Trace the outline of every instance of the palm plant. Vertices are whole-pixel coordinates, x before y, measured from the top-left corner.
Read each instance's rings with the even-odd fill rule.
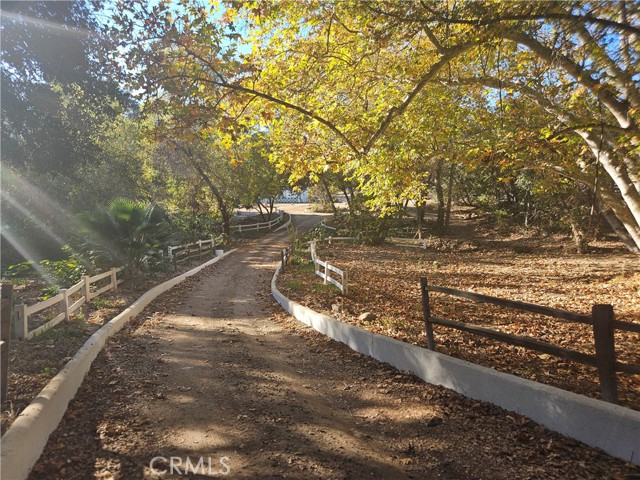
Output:
[[[157,204],[148,204],[124,198],[119,198],[114,200],[106,207],[93,212],[86,212],[80,215],[84,245],[85,249],[90,251],[102,261],[110,265],[125,266],[128,275],[137,276],[140,272],[145,256],[166,246],[172,237],[170,226],[166,212]]]

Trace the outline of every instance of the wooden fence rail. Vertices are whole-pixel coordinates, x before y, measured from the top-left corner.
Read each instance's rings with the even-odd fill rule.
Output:
[[[110,290],[116,290],[123,280],[117,278],[117,274],[123,270],[122,268],[112,268],[108,271],[92,276],[83,276],[81,281],[66,289],[61,289],[57,295],[46,300],[33,305],[19,304],[14,307],[14,335],[18,338],[31,339],[43,333],[64,320],[69,320],[70,316],[83,305],[98,296]],[[216,243],[222,243],[222,237],[213,238],[202,240],[191,244],[168,247],[168,257],[177,271],[177,263],[197,256],[201,256],[208,252],[215,252]],[[56,304],[60,304],[60,313],[36,329],[29,331],[28,322],[29,317]],[[109,282],[92,291],[91,285],[109,279]],[[83,292],[79,299],[71,302],[71,297],[79,292]]]
[[[280,211],[278,217],[272,220],[249,225],[237,225],[231,226],[231,231],[238,231],[238,233],[242,233],[244,231],[257,231],[263,229],[269,229],[283,220],[284,212]]]
[[[199,258],[208,253],[211,255],[215,255],[216,245],[222,243],[224,237],[220,236],[218,237],[199,241],[189,244],[168,247],[168,258],[174,267],[174,271],[177,271],[177,264],[195,258]]]
[[[347,272],[340,269],[331,264],[327,261],[322,261],[317,257],[316,248],[316,240],[310,241],[310,247],[311,257],[314,263],[314,273],[324,279],[324,284],[331,283],[341,290],[343,295],[348,295],[348,276]],[[340,276],[340,282],[337,278],[333,278],[329,272],[333,272]],[[323,267],[323,271],[319,270],[319,267]]]
[[[602,400],[612,403],[618,403],[616,372],[623,372],[631,374],[640,374],[640,365],[623,363],[616,361],[614,331],[619,330],[640,333],[640,324],[615,320],[612,305],[593,305],[591,316],[528,303],[510,300],[428,284],[426,277],[421,277],[421,288],[423,311],[428,348],[435,351],[435,342],[433,332],[433,325],[440,325],[544,353],[597,367],[600,383]],[[471,324],[432,316],[429,296],[429,292],[436,292],[481,303],[488,303],[512,309],[540,314],[576,323],[586,324],[593,326],[595,354],[587,354],[530,338],[516,336]]]
[[[83,276],[80,282],[66,289],[61,289],[57,295],[46,300],[32,305],[19,304],[14,307],[14,333],[17,338],[31,339],[43,333],[64,320],[69,320],[70,316],[85,303],[109,290],[116,290],[123,280],[117,278],[117,274],[122,271],[122,268],[113,268],[108,271],[94,276]],[[60,313],[35,329],[29,332],[28,318],[36,313],[56,305],[59,304]],[[109,283],[93,291],[91,289],[91,285],[109,278]],[[81,291],[82,297],[70,304],[70,297]]]

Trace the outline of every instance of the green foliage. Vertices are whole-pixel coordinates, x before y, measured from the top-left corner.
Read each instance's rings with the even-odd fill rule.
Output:
[[[289,240],[289,247],[290,251],[289,253],[293,258],[300,253],[304,248],[305,239],[305,235],[301,233],[298,229],[293,226],[289,226],[287,229]]]
[[[54,261],[45,259],[38,262],[39,267],[55,282],[55,289],[62,287],[68,287],[79,282],[82,276],[87,274],[92,271],[91,267],[81,260],[74,254],[70,254],[68,258]],[[36,276],[37,272],[34,261],[26,261],[17,264],[11,265],[2,273],[5,278],[13,280],[21,278],[27,278]],[[68,247],[63,250],[69,254],[70,249]]]
[[[134,276],[140,273],[144,256],[152,250],[163,248],[173,240],[173,235],[165,211],[159,206],[155,204],[147,204],[127,199],[120,198],[111,202],[108,207],[92,212],[87,212],[80,216],[83,229],[85,251],[94,253],[102,264],[110,266],[126,265],[127,273]]]
[[[326,236],[351,236],[362,243],[372,245],[379,245],[383,244],[393,223],[393,219],[390,217],[378,215],[372,212],[362,211],[356,214],[342,214],[332,217],[331,224],[337,228],[337,233],[323,234]]]
[[[42,299],[45,300],[57,294],[61,288],[67,288],[79,282],[82,276],[94,272],[91,263],[84,259],[81,259],[74,254],[68,246],[62,249],[69,256],[61,260],[51,260],[45,259],[37,263],[38,267],[36,269],[36,262],[30,261],[23,262],[9,266],[3,273],[3,277],[12,283],[17,284],[39,276],[43,274],[51,284],[42,289]]]
[[[32,275],[35,271],[33,268],[34,261],[26,261],[20,263],[8,266],[6,270],[3,273],[3,277],[8,279],[12,279],[23,278]]]

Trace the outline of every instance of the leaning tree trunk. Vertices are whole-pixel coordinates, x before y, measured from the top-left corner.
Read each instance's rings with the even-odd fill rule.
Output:
[[[604,205],[604,208],[600,208],[601,213],[619,239],[624,243],[627,249],[633,253],[640,254],[640,249],[634,242],[623,225],[611,209],[610,207]]]
[[[332,195],[331,194],[330,189],[324,177],[320,177],[320,180],[324,189],[331,206],[333,214],[337,216],[337,209]]]
[[[182,148],[183,152],[193,168],[195,169],[207,185],[215,199],[223,219],[223,232],[225,236],[230,237],[230,229],[231,213],[222,195],[207,173],[206,173],[189,148]]]

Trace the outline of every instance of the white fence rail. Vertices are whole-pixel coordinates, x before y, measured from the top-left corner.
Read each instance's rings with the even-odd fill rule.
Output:
[[[124,281],[116,276],[123,268],[113,268],[108,271],[91,277],[83,276],[80,282],[66,289],[61,289],[57,295],[46,300],[32,305],[19,304],[14,307],[14,331],[17,338],[31,339],[45,332],[64,320],[69,320],[70,316],[84,304],[101,294],[109,290],[117,290],[117,286]],[[29,331],[28,318],[41,311],[52,307],[59,303],[60,313],[53,318],[33,330]],[[109,283],[92,292],[91,285],[108,278]],[[82,290],[82,297],[70,304],[70,297]]]
[[[387,237],[386,240],[389,243],[393,245],[404,247],[419,248],[426,249],[428,241],[426,238],[420,239],[415,238],[395,237]]]
[[[414,238],[420,238],[428,231],[426,227],[419,229],[417,227],[413,227],[409,226],[410,227],[397,228],[393,228],[389,229],[389,233],[411,234]]]
[[[314,263],[314,273],[324,279],[324,284],[331,283],[341,290],[344,295],[348,295],[348,276],[347,272],[340,269],[326,261],[320,260],[317,255],[316,248],[316,240],[312,240],[310,244],[311,257]],[[332,277],[329,272],[332,272],[340,276],[340,281],[336,278]],[[320,270],[319,267],[323,267],[323,270]]]
[[[58,324],[63,320],[69,320],[70,316],[83,305],[98,296],[110,290],[117,290],[117,286],[122,283],[123,279],[117,279],[117,275],[123,268],[112,268],[108,271],[92,276],[83,276],[81,281],[67,289],[61,289],[57,295],[46,300],[33,305],[19,304],[14,307],[14,331],[17,338],[31,339],[45,332]],[[168,259],[175,265],[179,262],[196,256],[200,256],[209,251],[214,254],[216,245],[222,243],[222,237],[213,238],[198,241],[194,243],[168,247]],[[60,313],[43,324],[33,330],[29,331],[28,321],[29,317],[56,304],[60,304]],[[110,282],[94,290],[90,289],[92,285],[108,278]],[[82,296],[70,304],[70,297],[82,290]],[[143,261],[147,260],[146,256]]]
[[[320,225],[323,229],[334,232],[337,232],[337,228],[333,227],[330,226],[325,223],[325,220],[322,220],[322,222],[320,222]]]
[[[237,225],[231,226],[231,231],[236,231],[241,234],[244,231],[257,231],[263,229],[269,229],[282,221],[285,212],[279,211],[278,217],[274,219],[267,222],[262,222],[254,224],[248,225]]]
[[[196,257],[200,257],[208,252],[215,255],[217,245],[223,242],[223,237],[222,235],[218,237],[202,240],[193,243],[175,246],[169,246],[167,250],[168,255],[168,259],[174,266],[174,268],[177,272],[177,264],[183,261]]]
[[[172,257],[175,250],[188,248],[197,247],[199,251],[214,250],[217,243],[222,243],[222,238],[221,236],[217,238],[213,237],[209,239],[203,240],[199,240],[196,242],[189,244],[174,246],[168,246],[168,257]]]

